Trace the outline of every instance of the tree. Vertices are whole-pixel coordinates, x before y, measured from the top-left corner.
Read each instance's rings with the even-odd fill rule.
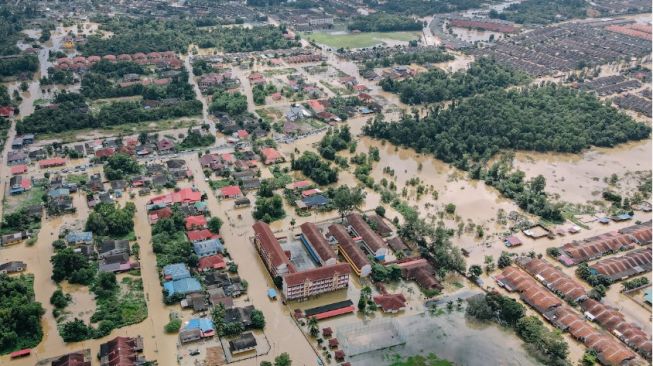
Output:
[[[375,212],[378,216],[383,217],[385,216],[386,211],[384,207],[382,206],[378,206],[375,208]]]
[[[268,361],[261,361],[260,364],[260,366],[273,366],[272,362]]]
[[[467,299],[467,303],[466,314],[475,318],[476,319],[484,321],[491,320],[495,317],[495,313],[492,308],[488,304],[484,295],[477,295],[471,297]]]
[[[122,153],[118,153],[109,157],[106,162],[104,166],[104,174],[108,180],[115,180],[124,179],[128,175],[137,174],[141,171],[137,161],[130,156]]]
[[[456,207],[456,205],[452,203],[448,203],[445,207],[445,211],[446,213],[451,215],[455,213]]]
[[[309,333],[310,333],[312,337],[316,338],[319,334],[319,327],[318,322],[316,317],[310,317],[308,321],[308,323]]]
[[[274,364],[274,366],[291,366],[292,362],[288,353],[284,352],[279,355],[280,356],[275,357]]]
[[[260,310],[256,309],[252,311],[251,316],[252,327],[255,329],[264,329],[266,323],[265,320],[264,314]]]
[[[59,332],[65,343],[66,342],[77,342],[92,338],[93,334],[93,329],[85,324],[81,319],[75,318],[74,320],[70,321],[64,323],[59,326]]]
[[[364,191],[359,187],[352,189],[348,186],[341,186],[337,188],[333,198],[333,204],[340,214],[342,219],[351,212],[356,209],[360,207],[363,203],[366,195]]]
[[[482,267],[478,265],[472,265],[469,267],[468,274],[470,278],[475,279],[479,277],[483,272]]]
[[[512,263],[512,259],[509,253],[504,251],[503,250],[498,260],[498,268],[502,269],[511,265]]]
[[[58,289],[53,292],[53,293],[50,298],[50,303],[58,309],[62,309],[66,307],[72,299],[72,297],[68,294],[64,294],[62,290]]]
[[[210,219],[209,220],[207,224],[210,231],[214,233],[219,233],[220,229],[222,225],[223,224],[221,219],[215,216]]]
[[[255,210],[253,212],[253,217],[258,220],[261,220],[267,223],[280,219],[285,217],[285,211],[283,207],[283,201],[280,195],[275,194],[270,198],[261,197],[257,198]]]
[[[53,266],[51,278],[56,282],[59,282],[65,279],[69,280],[72,283],[89,284],[94,280],[95,272],[90,267],[90,265],[87,259],[83,254],[74,252],[70,247],[59,251],[50,259]]]
[[[118,289],[118,282],[117,284],[115,273],[109,272],[99,272],[92,289],[99,299],[103,299],[107,298],[113,295]]]
[[[181,319],[176,318],[172,320],[164,326],[164,329],[166,333],[177,333],[181,327],[182,323]]]

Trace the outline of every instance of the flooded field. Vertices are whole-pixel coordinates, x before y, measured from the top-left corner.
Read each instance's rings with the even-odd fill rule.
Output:
[[[390,357],[397,355],[404,357],[419,354],[426,355],[433,353],[458,365],[485,365],[490,359],[493,365],[514,366],[533,366],[542,364],[532,358],[522,346],[523,342],[511,331],[505,330],[494,324],[481,324],[475,321],[466,319],[462,312],[455,311],[435,316],[425,314],[396,318],[399,327],[408,330],[405,345],[396,346],[389,349],[371,352],[352,358],[352,364],[358,366],[371,366],[387,364]]]
[[[636,187],[637,181],[629,180],[625,177],[625,172],[650,171],[652,162],[651,151],[651,139],[645,141],[626,143],[613,148],[592,148],[580,154],[568,154],[521,152],[516,153],[515,167],[525,172],[527,178],[542,174],[547,180],[547,192],[558,194],[561,200],[576,203],[584,203],[600,198],[601,192],[606,189],[608,185],[606,181],[614,172],[621,178],[626,178],[620,191],[626,192]]]

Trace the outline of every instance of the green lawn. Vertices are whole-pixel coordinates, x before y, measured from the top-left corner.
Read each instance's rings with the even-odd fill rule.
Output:
[[[417,39],[421,36],[419,32],[371,32],[359,33],[337,34],[333,34],[322,32],[314,32],[310,34],[302,33],[301,37],[332,48],[358,48],[371,47],[380,44],[383,40],[402,41],[407,42],[411,40]]]

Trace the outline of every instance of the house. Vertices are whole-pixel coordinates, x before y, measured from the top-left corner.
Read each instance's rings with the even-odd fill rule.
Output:
[[[25,270],[26,270],[27,264],[21,261],[11,261],[6,263],[0,264],[0,274],[7,274],[21,272]]]
[[[508,247],[513,247],[520,246],[522,245],[522,241],[517,237],[513,235],[511,235],[504,238],[504,244]]]
[[[229,341],[229,351],[234,355],[243,353],[251,351],[256,349],[257,344],[256,340],[254,336],[251,332],[247,332],[240,335],[239,338]]]
[[[213,323],[210,319],[206,318],[191,318],[185,325],[180,332],[180,342],[185,343],[203,338],[209,338],[215,336],[215,328]],[[189,335],[199,335],[199,338],[195,339],[195,337],[189,337]],[[187,332],[191,332],[193,334],[187,334]]]
[[[151,225],[154,225],[159,219],[172,217],[171,216],[173,215],[173,210],[169,207],[165,207],[163,208],[154,210],[149,212],[148,214],[148,218]]]
[[[137,263],[131,263],[129,259],[129,254],[125,252],[117,254],[107,255],[100,261],[99,266],[99,272],[111,272],[113,273],[124,272],[131,270],[133,268],[137,268],[141,266]]]
[[[242,189],[246,191],[250,191],[257,190],[260,188],[261,183],[260,179],[256,178],[244,178],[246,179],[242,179]]]
[[[397,254],[401,254],[404,256],[409,256],[412,251],[403,241],[400,237],[397,236],[386,240],[386,242],[391,249]]]
[[[223,198],[239,198],[242,196],[242,192],[239,186],[235,185],[231,185],[233,186],[226,186],[221,188],[220,191],[220,196]]]
[[[85,349],[87,350],[78,351],[63,355],[51,360],[50,366],[91,366],[91,362],[90,357],[86,357],[87,354],[90,355],[90,349]]]
[[[271,147],[269,147],[261,149],[261,155],[263,159],[264,164],[267,165],[283,162],[284,158],[279,151]]]
[[[16,137],[12,142],[11,147],[12,149],[17,150],[22,148],[24,144],[23,139],[20,137]]]
[[[251,203],[250,199],[246,197],[242,197],[235,200],[234,203],[235,208],[237,208],[248,207]]]
[[[332,338],[328,340],[328,345],[330,349],[334,349],[338,347],[339,346],[339,342],[337,338]]]
[[[11,174],[14,175],[18,175],[26,173],[28,170],[27,165],[23,164],[19,164],[11,167]]]
[[[181,308],[192,308],[194,312],[200,312],[208,310],[208,303],[205,294],[195,293],[187,295],[185,299],[181,301]]]
[[[303,107],[299,105],[293,105],[285,115],[287,121],[293,122],[307,118],[311,116],[311,113]]]
[[[193,188],[184,188],[177,191],[173,192],[152,198],[149,202],[149,205],[154,206],[160,206],[161,208],[171,204],[190,203],[194,203],[200,201],[202,196],[200,192]]]
[[[99,357],[101,366],[135,366],[143,364],[145,362],[144,357],[138,353],[143,352],[143,341],[142,337],[138,336],[136,337],[117,337],[106,343],[101,344],[98,356]]]
[[[205,217],[206,216],[199,215],[195,216],[189,216],[185,218],[185,224],[186,230],[205,229],[207,226],[207,221]]]
[[[207,229],[202,229],[200,230],[196,230],[188,231],[186,234],[188,238],[192,243],[204,241],[211,239],[215,239],[219,238],[219,235],[213,233]]]
[[[112,147],[105,147],[107,148],[102,148],[95,151],[95,157],[98,158],[102,159],[103,158],[107,158],[115,154],[116,150]]]
[[[29,159],[27,155],[22,151],[15,151],[13,150],[8,152],[7,160],[7,164],[10,165],[25,164],[29,163]]]
[[[41,160],[38,162],[41,169],[44,169],[54,167],[63,166],[66,164],[66,160],[60,157],[56,157],[54,158]]]
[[[184,278],[176,280],[167,281],[162,284],[168,298],[178,295],[186,295],[192,293],[197,293],[202,291],[202,287],[198,280],[194,278]]]
[[[98,258],[102,259],[108,256],[117,255],[125,253],[128,255],[130,254],[130,246],[128,240],[115,240],[109,239],[101,242],[98,247]]]
[[[650,247],[629,252],[623,256],[606,258],[591,265],[590,268],[593,274],[600,274],[609,278],[613,281],[617,281],[621,280],[644,273],[650,272],[652,267],[652,257]]]
[[[85,244],[92,244],[93,240],[93,232],[71,232],[66,235],[65,239],[69,246],[73,246]]]
[[[316,194],[311,196],[305,197],[300,200],[296,201],[297,207],[301,209],[310,209],[322,207],[327,205],[330,201],[328,198],[320,194]]]
[[[157,150],[161,153],[167,153],[174,150],[175,145],[173,141],[164,138],[164,139],[159,140],[157,143]]]
[[[299,190],[310,187],[312,184],[310,181],[306,180],[301,180],[303,181],[298,181],[291,183],[286,186],[287,189],[294,190]]]
[[[30,237],[31,237],[31,234],[27,231],[21,231],[15,233],[2,235],[1,240],[1,244],[4,245],[9,245],[17,243]]]
[[[320,101],[313,99],[312,99],[307,102],[307,103],[314,114],[317,114],[325,111],[325,107]]]
[[[184,263],[174,263],[176,264],[171,264],[164,266],[162,270],[163,278],[166,280],[177,280],[190,277],[190,273],[187,267]]]
[[[244,329],[248,329],[252,325],[251,314],[255,310],[254,306],[248,304],[248,306],[226,309],[224,316],[224,324],[235,323],[240,323]]]
[[[10,106],[1,106],[0,109],[0,118],[8,118],[13,117],[14,113],[14,108]]]
[[[195,253],[199,258],[216,255],[216,254],[224,252],[224,247],[221,242],[217,239],[210,239],[201,241],[193,242],[193,248]]]
[[[219,253],[214,255],[204,256],[198,259],[198,269],[200,272],[204,272],[212,270],[218,270],[226,268],[226,263],[223,257]]]
[[[20,175],[11,176],[9,184],[10,194],[14,195],[16,194],[20,194],[31,189],[31,181],[27,178],[25,178]]]

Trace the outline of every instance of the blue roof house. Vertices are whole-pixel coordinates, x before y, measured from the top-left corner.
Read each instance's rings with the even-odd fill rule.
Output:
[[[221,242],[217,239],[210,239],[193,243],[194,251],[200,258],[217,254],[223,252],[224,248]]]
[[[194,278],[183,278],[178,280],[164,282],[163,286],[166,292],[168,297],[171,297],[178,294],[185,295],[187,294],[201,292],[202,288],[198,280]]]
[[[190,273],[187,267],[184,263],[178,263],[174,264],[170,264],[163,267],[163,275],[166,280],[177,280],[190,277]]]
[[[93,239],[93,233],[91,232],[71,232],[66,235],[65,239],[69,245],[74,245],[87,244],[92,243]]]

